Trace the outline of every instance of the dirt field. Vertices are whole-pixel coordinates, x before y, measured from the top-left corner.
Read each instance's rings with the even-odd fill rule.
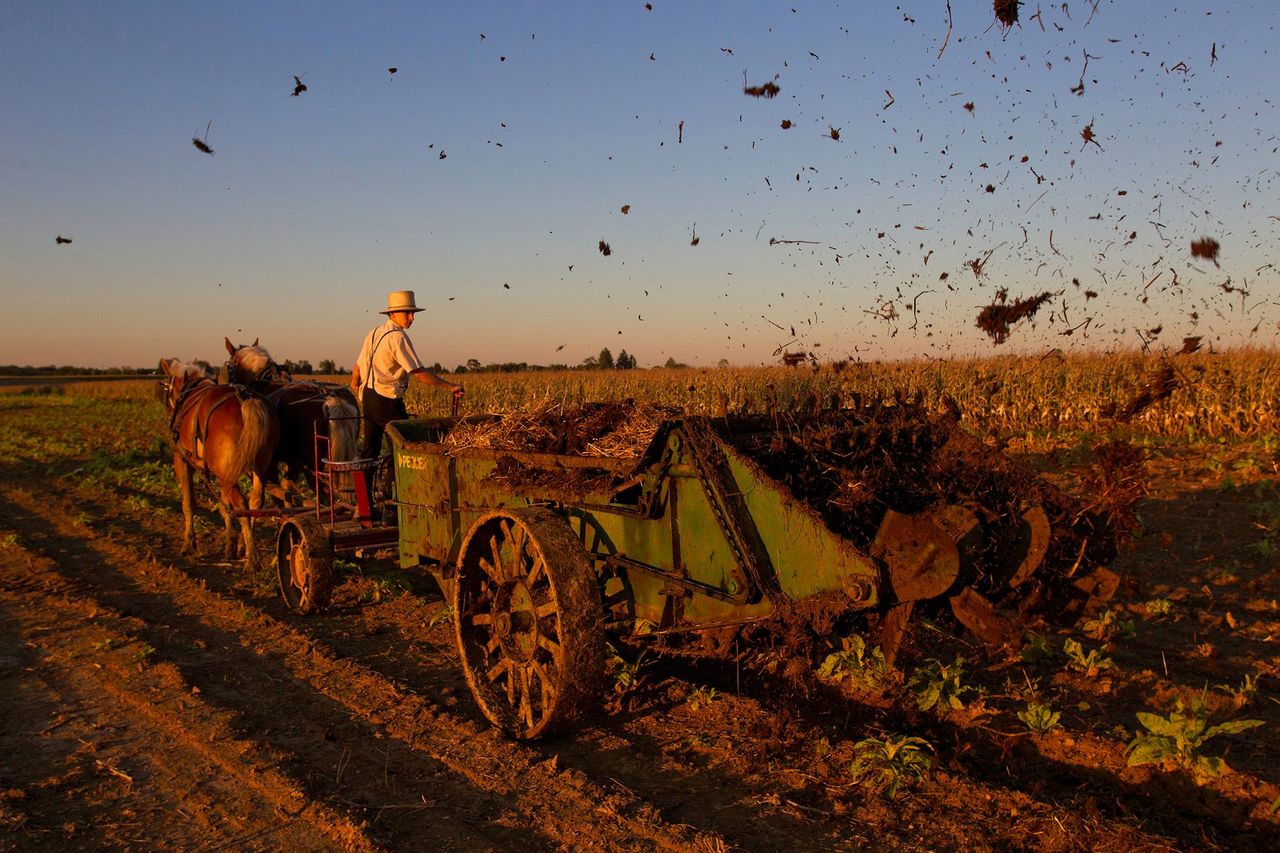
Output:
[[[178,555],[180,520],[158,404],[56,397],[0,399],[0,776],[0,846],[20,849],[179,848],[183,849],[742,850],[845,849],[1280,850],[1280,649],[1277,454],[1270,443],[1153,445],[1137,549],[1117,565],[1125,580],[1111,609],[1117,624],[1133,620],[1133,636],[1113,626],[1042,632],[1055,657],[1028,663],[1018,649],[987,651],[942,619],[914,626],[898,662],[908,674],[929,660],[965,657],[963,708],[924,712],[901,684],[879,697],[854,696],[848,685],[813,680],[802,688],[759,667],[645,656],[578,732],[533,744],[510,742],[487,727],[474,706],[455,658],[451,628],[432,579],[403,573],[385,559],[343,564],[333,609],[318,618],[292,616],[277,597],[271,573],[224,563],[207,500],[198,559]],[[1206,689],[1210,723],[1256,718],[1262,727],[1214,737],[1197,754],[1225,757],[1231,770],[1198,783],[1187,769],[1126,765],[1125,747],[1140,731],[1138,711],[1165,716]],[[856,742],[893,734],[926,739],[933,766],[893,800],[854,783],[850,771]],[[1067,486],[1090,455],[1073,442],[1010,449]],[[1061,713],[1057,727],[1035,734],[1017,716],[1033,699]],[[1075,668],[1060,651],[1069,638],[1113,662],[1110,667]]]

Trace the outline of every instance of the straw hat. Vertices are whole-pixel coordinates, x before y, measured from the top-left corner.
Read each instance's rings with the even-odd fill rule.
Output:
[[[413,291],[404,290],[406,291],[394,291],[389,293],[387,299],[387,308],[379,313],[388,314],[399,312],[407,312],[414,313],[425,310],[416,306],[415,301],[415,295]]]

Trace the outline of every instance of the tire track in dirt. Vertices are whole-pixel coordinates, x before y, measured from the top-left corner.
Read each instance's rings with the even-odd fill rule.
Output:
[[[515,841],[536,849],[537,840],[501,827],[486,827],[486,815],[497,817],[507,808],[494,797],[478,797],[470,788],[432,781],[426,788],[428,799],[417,785],[419,800],[376,806],[387,794],[386,778],[433,779],[442,773],[437,762],[407,760],[400,754],[392,765],[390,750],[364,761],[347,745],[338,753],[339,743],[377,740],[374,727],[353,724],[346,709],[318,705],[313,691],[290,689],[285,680],[254,672],[254,656],[226,646],[229,641],[190,623],[177,635],[165,626],[118,615],[84,583],[57,573],[58,565],[39,556],[54,571],[35,582],[13,584],[13,589],[42,599],[42,612],[57,611],[60,601],[74,600],[99,623],[110,620],[132,630],[131,634],[116,632],[95,645],[129,644],[164,662],[149,666],[147,671],[164,675],[151,691],[165,688],[165,704],[178,704],[185,711],[197,694],[206,715],[175,726],[164,713],[153,720],[170,741],[189,742],[189,746],[204,755],[207,743],[235,742],[234,746],[206,756],[228,773],[243,775],[246,760],[251,779],[262,780],[263,745],[258,741],[236,741],[235,729],[247,730],[270,740],[272,750],[285,752],[279,759],[265,758],[279,780],[268,779],[268,790],[288,791],[292,798],[307,797],[301,804],[273,802],[276,812],[288,814],[317,805],[326,816],[324,826],[349,826],[340,840],[346,849],[363,849],[378,841],[400,846],[418,843],[422,820],[431,820],[434,844],[440,849],[506,849]],[[99,687],[135,716],[152,717],[158,705],[151,695],[140,698],[134,690],[121,691],[111,679]],[[372,840],[345,837],[365,824],[342,817],[341,810],[375,816],[368,832]],[[343,783],[317,778],[317,769],[336,764]],[[299,726],[296,714],[279,715],[280,704],[306,709],[306,720]],[[139,609],[149,619],[172,617],[154,603]],[[235,669],[234,687],[223,686],[213,674]],[[246,703],[245,694],[262,696],[262,710]],[[190,656],[216,657],[216,664],[191,662]],[[336,811],[316,802],[321,798],[344,805]],[[388,813],[405,815],[399,822],[382,817]],[[299,764],[292,774],[279,766]]]
[[[343,659],[325,644],[264,613],[254,611],[210,590],[182,570],[161,564],[130,547],[85,530],[47,500],[38,501],[20,489],[5,486],[2,495],[25,517],[10,522],[19,528],[46,527],[61,549],[60,571],[92,585],[93,573],[77,566],[97,562],[142,593],[167,598],[173,611],[224,634],[244,649],[269,660],[286,674],[436,761],[478,790],[506,800],[520,815],[519,822],[560,846],[584,845],[617,849],[711,849],[724,843],[712,835],[663,821],[653,805],[627,792],[608,789],[577,770],[563,770],[532,748],[508,741],[489,728],[459,718],[422,697],[406,693],[382,675],[357,662]]]
[[[145,810],[176,811],[193,819],[195,827],[166,828],[158,838],[111,838],[111,816],[103,814],[86,821],[88,832],[109,834],[100,842],[248,847],[285,845],[298,849],[323,849],[336,844],[353,851],[377,850],[358,826],[310,798],[252,743],[236,738],[227,715],[191,698],[192,691],[170,663],[147,667],[141,662],[153,649],[136,637],[137,620],[126,619],[82,593],[56,571],[52,560],[27,553],[27,566],[19,568],[10,548],[0,578],[0,601],[9,622],[37,655],[40,678],[60,708],[70,705],[96,720],[88,729],[125,729],[132,750],[119,750],[120,734],[98,735],[95,743],[76,735],[88,747],[97,768],[125,782],[128,790],[117,797],[135,811],[134,784],[144,787]],[[66,718],[52,720],[47,731],[66,723]],[[128,721],[122,725],[99,723],[99,719]],[[125,762],[133,774],[119,768]]]
[[[601,711],[564,735],[534,745],[547,757],[554,755],[561,767],[579,769],[596,779],[604,778],[659,807],[666,820],[693,824],[722,836],[728,843],[748,849],[825,849],[867,834],[869,828],[832,803],[822,784],[789,767],[771,773],[767,767],[780,757],[768,750],[782,698],[767,699],[768,688],[736,684],[730,666],[728,680],[716,679],[707,666],[725,662],[658,657],[645,666],[644,686],[630,694],[640,702],[630,710]],[[433,696],[458,697],[463,709],[471,709],[471,698],[458,666],[451,624],[424,629],[439,612],[439,601],[407,593],[373,608],[353,605],[359,581],[353,579],[339,588],[334,617],[304,620],[307,634],[319,636],[344,656],[360,660],[396,684],[429,685]],[[714,685],[718,693],[713,706],[691,711],[688,700],[693,690]],[[401,647],[420,651],[396,655]]]
[[[269,741],[312,800],[324,800],[372,818],[366,829],[375,840],[401,850],[421,845],[424,821],[430,823],[434,848],[466,850],[550,849],[535,826],[513,819],[509,802],[452,777],[439,763],[406,749],[398,752],[392,764],[390,744],[377,725],[354,720],[350,710],[286,676],[269,656],[269,644],[245,649],[235,636],[218,631],[176,606],[169,594],[144,592],[111,561],[81,542],[57,532],[44,519],[30,518],[9,525],[23,528],[25,536],[58,549],[62,562],[47,561],[57,573],[39,583],[91,602],[90,609],[98,613],[112,613],[106,600],[135,615],[126,617],[140,641],[152,645],[168,667],[181,668],[206,702],[213,700],[225,708],[238,729]],[[416,792],[419,801],[386,803],[388,773],[394,788],[397,777]],[[130,565],[144,575],[161,571],[154,561]],[[90,572],[67,572],[69,565],[94,566]],[[247,756],[262,750],[256,741],[246,743]],[[186,697],[194,691],[184,686],[173,692]],[[340,785],[331,775],[336,764]],[[0,518],[6,505],[0,500]]]

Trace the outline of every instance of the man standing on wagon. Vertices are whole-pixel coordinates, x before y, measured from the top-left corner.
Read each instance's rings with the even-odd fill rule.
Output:
[[[351,382],[352,391],[362,403],[365,456],[377,458],[380,454],[386,425],[391,421],[409,417],[403,399],[410,379],[451,389],[454,398],[460,398],[464,392],[463,386],[443,379],[427,370],[418,356],[407,333],[417,312],[424,310],[416,306],[414,291],[392,291],[387,298],[387,308],[381,312],[390,318],[367,334],[354,367]]]

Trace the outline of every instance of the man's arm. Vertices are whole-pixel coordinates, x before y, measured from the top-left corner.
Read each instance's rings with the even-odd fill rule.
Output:
[[[358,397],[361,385],[361,372],[359,364],[358,362],[353,368],[352,373],[352,377],[350,383],[351,392]]]
[[[452,389],[454,396],[462,397],[463,391],[463,386],[449,381],[440,377],[424,368],[419,368],[410,372],[409,376],[413,379],[429,385],[443,386]]]

